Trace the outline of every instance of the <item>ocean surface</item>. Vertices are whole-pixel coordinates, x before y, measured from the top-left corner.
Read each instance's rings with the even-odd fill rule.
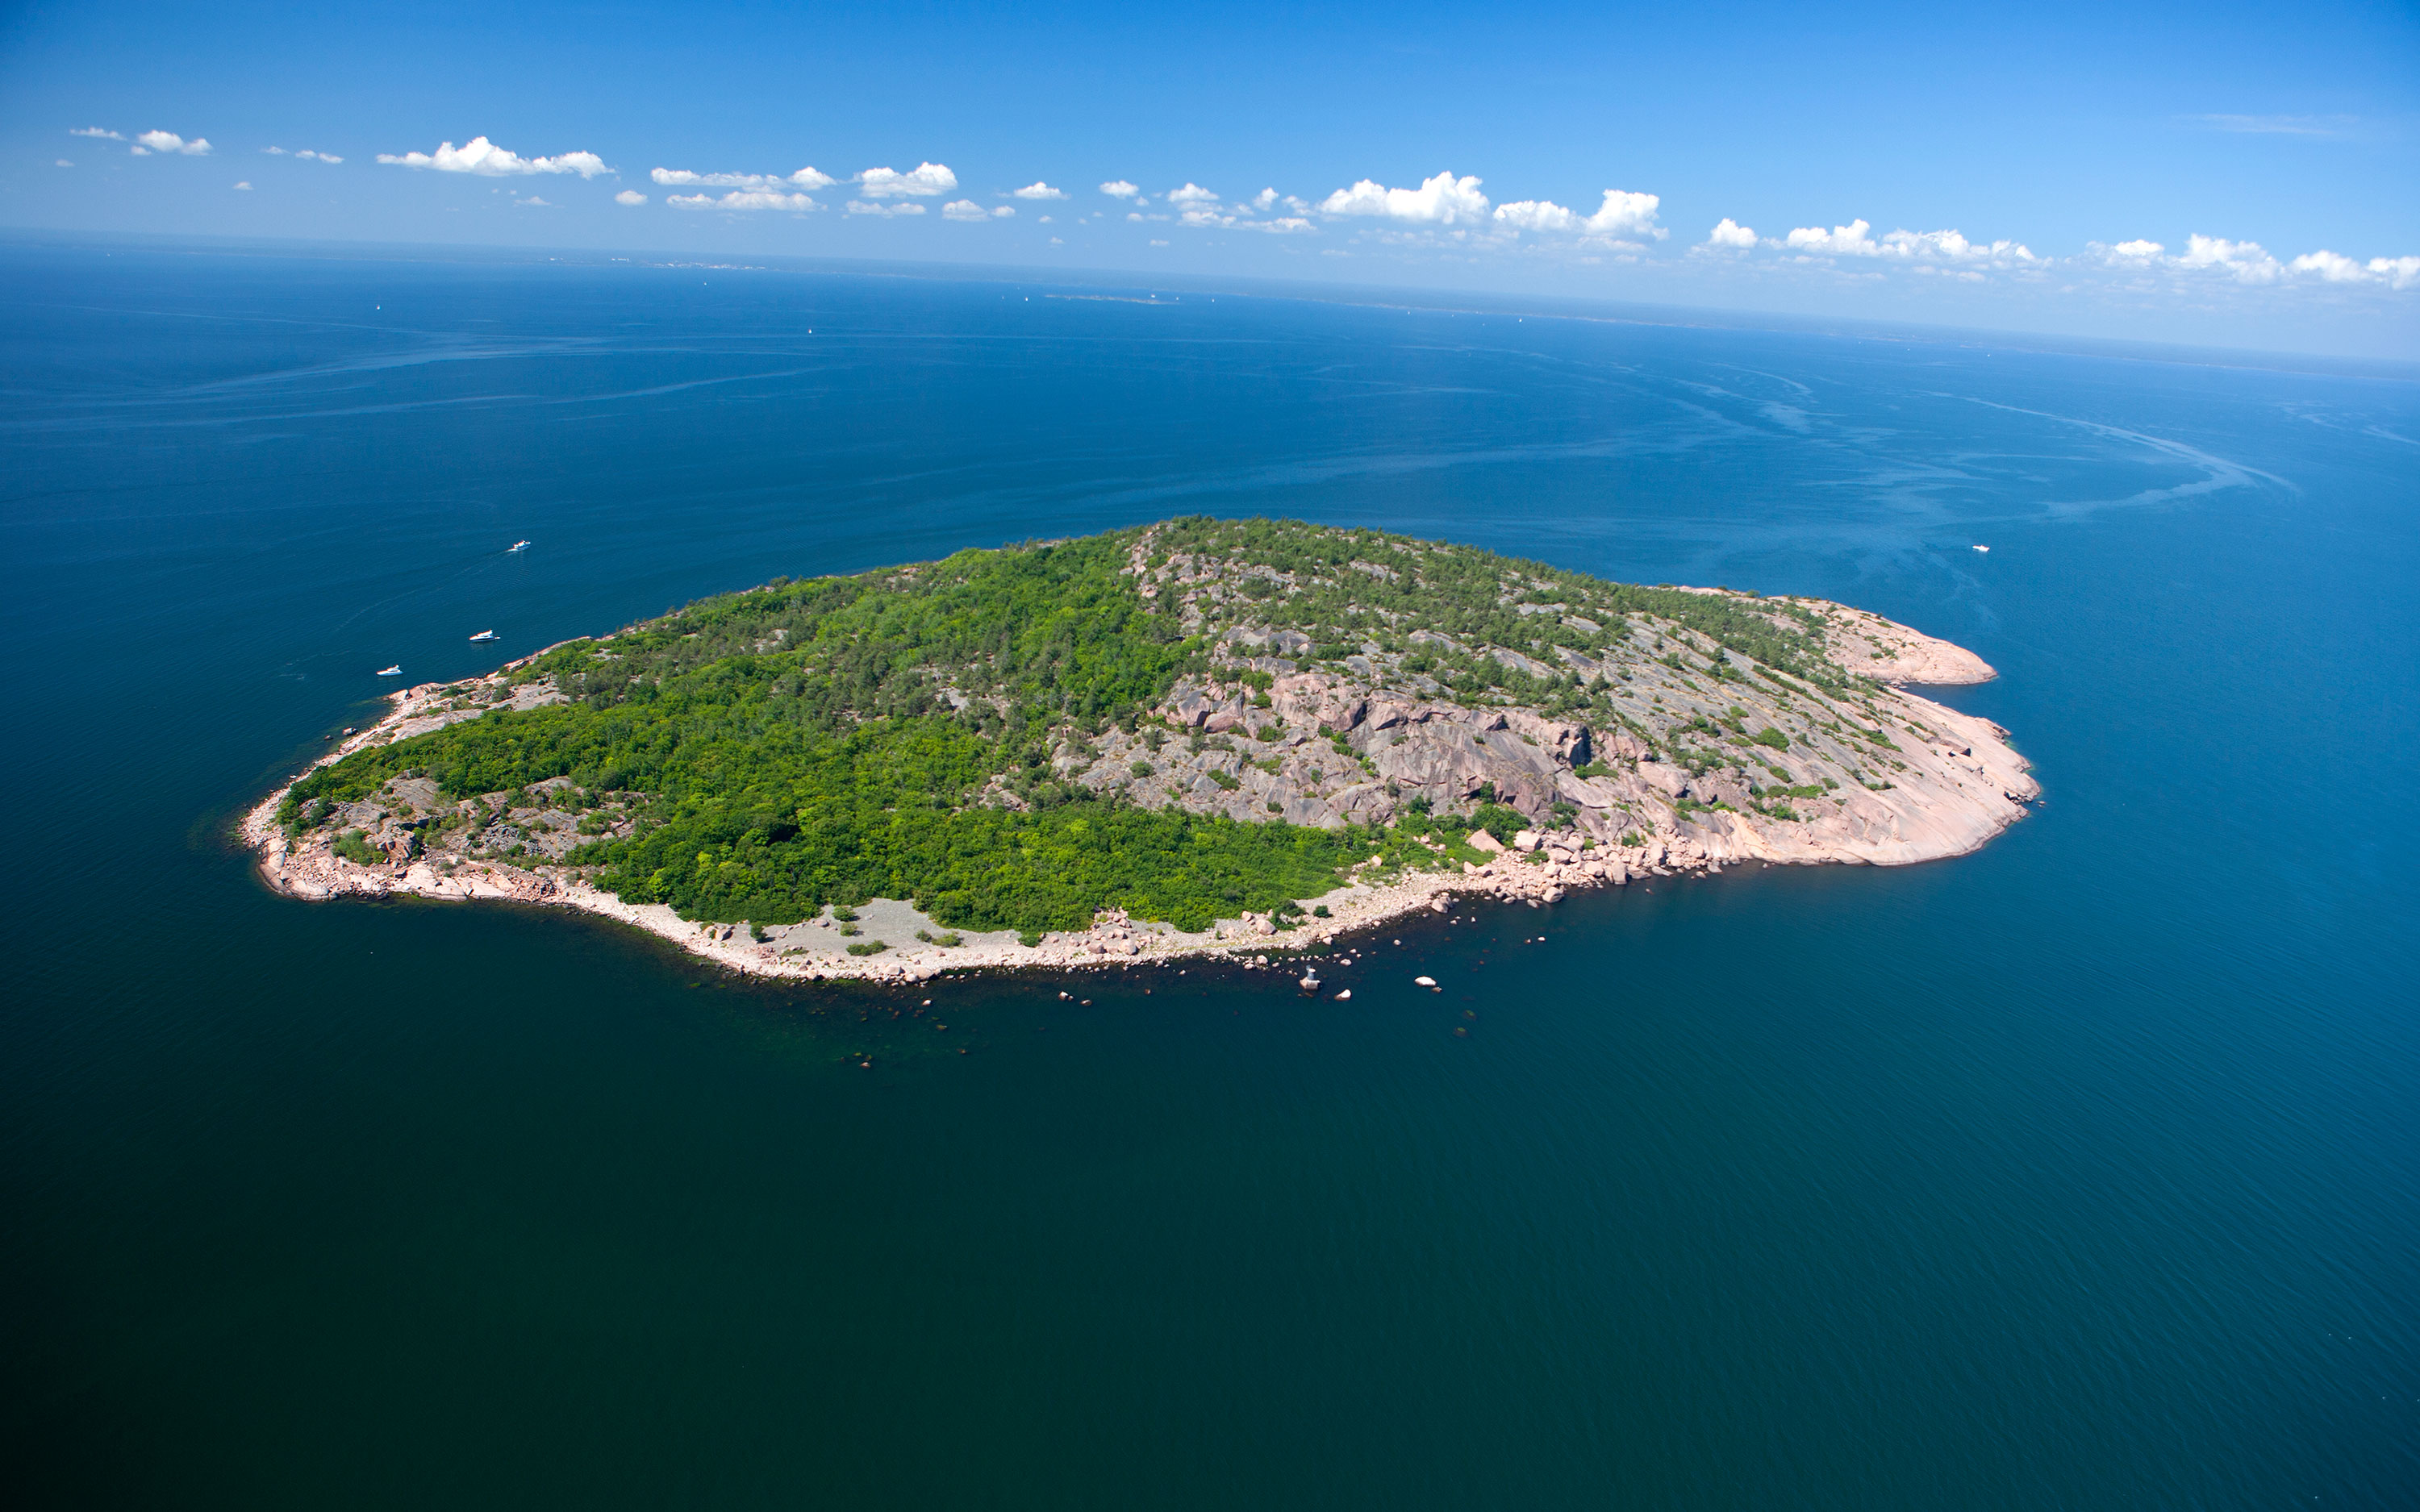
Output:
[[[2410,1508],[2420,1502],[2420,381],[1897,333],[1787,332],[1212,292],[623,263],[336,257],[54,244],[0,246],[0,611],[8,644],[0,911],[0,1476],[15,1507]],[[947,1032],[895,1017],[900,992],[750,986],[600,922],[501,906],[290,903],[265,892],[224,836],[240,808],[377,709],[378,668],[448,679],[715,591],[1191,513],[1280,515],[1449,537],[1602,575],[1837,596],[1974,647],[2003,677],[1938,696],[2007,724],[2045,784],[2045,803],[1979,855],[1916,868],[1752,871],[1380,931],[1341,1005],[1224,966],[933,983]]]

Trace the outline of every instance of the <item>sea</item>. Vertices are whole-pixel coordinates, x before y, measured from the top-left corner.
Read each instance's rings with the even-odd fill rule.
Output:
[[[0,752],[0,1476],[15,1507],[2390,1509],[2420,1504],[2420,370],[1574,304],[973,270],[24,239],[0,243],[0,591],[8,717]],[[506,905],[295,902],[270,894],[227,836],[236,816],[408,683],[457,677],[715,592],[1193,514],[1288,517],[1450,539],[1607,577],[1831,596],[1974,648],[2000,678],[1930,695],[2005,724],[2044,784],[2040,805],[1977,855],[1907,868],[1752,869],[1381,927],[1311,997],[1288,970],[1210,964],[833,988],[740,981],[610,923]]]

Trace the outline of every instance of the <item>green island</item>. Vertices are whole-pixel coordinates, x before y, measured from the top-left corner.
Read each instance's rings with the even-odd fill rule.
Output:
[[[708,598],[607,636],[567,641],[486,677],[409,689],[381,724],[271,796],[248,832],[299,893],[445,889],[465,869],[535,877],[694,923],[745,925],[750,940],[812,919],[852,934],[855,907],[899,899],[949,931],[1016,931],[1027,945],[1113,917],[1195,934],[1223,919],[1307,920],[1313,900],[1423,874],[1450,880],[1513,869],[1523,884],[1619,881],[1652,869],[1738,859],[1900,861],[1970,849],[2015,817],[2034,789],[1996,727],[1908,694],[1899,682],[1983,681],[1992,672],[1972,655],[1872,615],[1817,599],[1615,582],[1453,544],[1283,520],[1189,518],[839,577],[784,579]],[[860,961],[905,941],[846,946]]]

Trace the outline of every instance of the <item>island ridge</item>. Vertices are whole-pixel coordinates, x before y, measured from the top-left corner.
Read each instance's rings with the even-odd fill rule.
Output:
[[[1999,726],[1914,695],[1900,684],[1983,682],[1994,673],[1974,655],[1874,615],[1817,599],[1611,582],[1457,545],[1290,521],[1194,518],[716,596],[608,636],[567,642],[479,678],[404,689],[386,717],[257,805],[242,826],[273,887],[299,897],[405,894],[559,903],[626,919],[740,970],[783,976],[923,978],[956,966],[1072,963],[1313,942],[1471,890],[1551,903],[1569,888],[1740,860],[1903,864],[1969,852],[2019,817],[2040,790]]]

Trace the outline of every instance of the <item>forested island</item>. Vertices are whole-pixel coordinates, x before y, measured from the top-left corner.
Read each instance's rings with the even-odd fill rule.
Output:
[[[1553,903],[1568,888],[1742,859],[1904,863],[1970,851],[2018,817],[2039,790],[2001,728],[1911,694],[1900,684],[1988,680],[1979,657],[1877,616],[1818,599],[1613,582],[1448,543],[1294,522],[1191,518],[846,576],[774,581],[539,654],[483,677],[403,690],[389,716],[259,804],[243,825],[273,886],[299,896],[413,894],[565,903],[632,921],[744,970],[794,975],[923,976],[958,965],[1145,956],[1320,939],[1466,890]]]

